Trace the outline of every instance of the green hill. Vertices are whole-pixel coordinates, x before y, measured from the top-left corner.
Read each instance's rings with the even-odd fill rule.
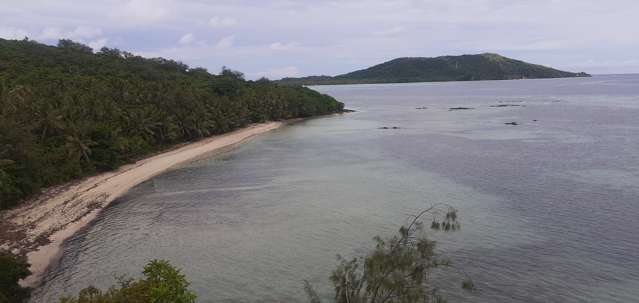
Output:
[[[0,209],[10,207],[42,188],[114,168],[177,144],[230,131],[250,123],[326,114],[342,111],[344,105],[331,97],[303,87],[282,86],[267,80],[245,81],[241,73],[225,69],[218,75],[214,75],[201,68],[191,68],[180,62],[160,58],[146,59],[121,50],[104,48],[95,54],[88,46],[62,39],[56,48],[32,41],[12,41],[0,39]]]
[[[498,80],[545,78],[583,77],[591,76],[585,73],[572,73],[508,58],[495,54],[485,53],[487,54],[452,56],[445,56],[432,58],[416,57],[399,58],[365,69],[333,77],[327,76],[314,76],[299,78],[284,78],[278,82],[293,85],[317,85],[342,84],[424,82],[449,81]]]

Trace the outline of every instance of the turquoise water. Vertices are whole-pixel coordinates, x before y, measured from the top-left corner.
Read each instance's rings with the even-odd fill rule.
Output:
[[[334,255],[359,256],[371,248],[373,235],[391,235],[410,215],[434,203],[448,203],[460,210],[462,232],[432,236],[439,241],[439,249],[472,277],[480,291],[470,294],[459,291],[461,275],[452,271],[439,274],[439,284],[452,302],[633,302],[639,299],[639,75],[567,79],[338,86],[324,86],[315,88],[336,98],[358,112],[306,120],[266,134],[228,153],[191,163],[141,184],[104,211],[95,222],[67,242],[60,265],[48,271],[45,285],[36,291],[34,302],[48,302],[62,294],[71,294],[91,284],[104,288],[112,284],[114,273],[137,276],[148,259],[165,258],[184,270],[202,302],[303,302],[302,280],[310,280],[326,298],[330,298],[328,275],[336,263]],[[473,109],[450,111],[450,107],[468,107]],[[385,126],[401,129],[378,129]]]

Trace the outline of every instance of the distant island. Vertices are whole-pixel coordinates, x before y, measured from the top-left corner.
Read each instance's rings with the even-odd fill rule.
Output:
[[[313,76],[297,78],[283,78],[277,82],[289,85],[316,85],[349,84],[394,83],[423,82],[458,81],[493,80],[533,79],[546,78],[591,77],[586,73],[582,72],[578,73],[563,71],[544,66],[513,59],[491,53],[482,54],[453,56],[443,56],[431,58],[423,57],[411,57],[399,58],[364,69],[336,76]]]

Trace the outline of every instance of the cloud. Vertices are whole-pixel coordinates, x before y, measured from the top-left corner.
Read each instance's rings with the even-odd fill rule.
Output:
[[[286,43],[274,42],[276,43],[271,43],[269,46],[270,49],[275,50],[281,51],[288,50],[292,49],[298,46],[298,44],[294,42]]]
[[[25,30],[19,28],[11,27],[0,27],[0,38],[6,39],[19,40],[29,36],[29,33]]]
[[[298,67],[292,66],[286,66],[288,67],[274,68],[268,70],[268,71],[253,73],[249,75],[254,78],[258,78],[265,77],[269,79],[277,80],[286,77],[299,77],[301,74]]]
[[[97,51],[104,47],[107,44],[108,40],[107,38],[102,38],[95,40],[88,43],[89,46],[95,51]]]
[[[170,2],[159,0],[129,0],[124,4],[115,9],[111,15],[111,17],[119,21],[131,24],[136,24],[155,23],[169,17],[170,8],[168,8]]]
[[[637,64],[619,64],[615,62],[635,62],[639,57],[639,18],[635,17],[639,4],[637,0],[561,0],[516,1],[498,0],[351,0],[346,1],[274,0],[102,0],[10,1],[11,5],[0,6],[0,37],[18,39],[26,36],[51,45],[62,36],[87,44],[98,45],[102,43],[138,54],[154,54],[215,70],[224,65],[231,66],[247,73],[268,72],[274,67],[296,66],[305,74],[337,74],[367,67],[396,57],[452,55],[490,51],[535,63],[547,64],[557,68],[590,72],[639,72]],[[192,34],[193,38],[185,38],[184,44],[178,43],[185,34]]]
[[[228,27],[232,26],[237,25],[238,21],[234,18],[228,17],[220,17],[216,16],[211,18],[210,18],[208,22],[208,25],[215,28],[222,27]]]
[[[78,26],[73,29],[68,31],[64,31],[56,27],[46,27],[40,31],[40,34],[31,36],[29,32],[23,29],[8,27],[0,27],[0,37],[6,39],[21,39],[28,37],[40,41],[56,41],[60,39],[71,39],[79,42],[100,45],[98,49],[102,47],[107,42],[107,38],[99,37],[103,34],[101,29],[99,28],[87,26]]]
[[[215,44],[215,48],[219,50],[229,49],[229,48],[233,47],[235,39],[235,36],[231,35],[232,36],[227,36],[221,39]]]
[[[103,35],[102,29],[96,27],[84,26],[79,26],[69,31],[64,31],[59,28],[55,27],[47,27],[42,30],[39,36],[36,37],[36,39],[46,41],[56,41],[60,39],[70,39],[80,41],[84,41],[88,39],[93,39],[102,35]]]
[[[41,33],[38,37],[39,40],[45,40],[43,41],[52,40],[57,40],[63,37],[64,35],[60,29],[55,27],[48,27],[44,29],[43,29]]]
[[[594,60],[588,60],[586,63],[593,66],[624,66],[628,65],[639,66],[639,59],[631,59],[629,60],[600,60],[602,61]]]
[[[394,26],[394,27],[386,29],[379,31],[374,32],[375,35],[382,36],[396,36],[404,32],[405,30],[406,29],[402,26]]]
[[[191,33],[187,33],[180,38],[178,42],[179,44],[183,44],[184,45],[193,43],[195,40],[195,38],[193,34]]]
[[[69,38],[84,39],[88,39],[96,37],[102,35],[102,29],[94,27],[86,26],[78,26],[72,31],[66,34]]]

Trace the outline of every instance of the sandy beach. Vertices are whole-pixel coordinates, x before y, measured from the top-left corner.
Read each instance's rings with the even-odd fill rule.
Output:
[[[164,152],[122,167],[115,171],[101,174],[76,182],[47,190],[42,195],[15,209],[5,211],[0,217],[4,231],[0,237],[0,247],[25,254],[31,266],[32,275],[20,282],[25,286],[35,287],[39,284],[47,268],[58,260],[62,243],[94,219],[103,208],[135,186],[176,166],[242,142],[252,137],[272,130],[282,126],[284,122],[268,122],[270,123],[257,124],[222,135],[212,137]]]

